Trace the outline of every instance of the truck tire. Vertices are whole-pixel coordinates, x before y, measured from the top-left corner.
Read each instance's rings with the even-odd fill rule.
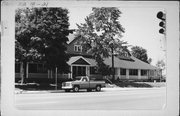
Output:
[[[74,86],[73,89],[74,92],[78,92],[79,90],[79,86]]]
[[[96,86],[96,91],[101,91],[101,86],[99,85]]]

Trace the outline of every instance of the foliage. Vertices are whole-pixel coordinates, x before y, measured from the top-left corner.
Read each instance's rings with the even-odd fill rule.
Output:
[[[119,39],[122,37],[122,33],[124,33],[124,29],[121,24],[120,25],[119,18],[121,13],[119,9],[115,7],[102,7],[100,8],[92,8],[92,10],[93,12],[89,14],[90,15],[85,18],[85,22],[86,23],[78,25],[77,23],[78,28],[76,37],[82,42],[83,47],[86,52],[91,52],[97,63],[98,64],[99,72],[101,72],[101,73],[106,71],[109,70],[109,67],[104,64],[103,59],[109,57],[115,53],[119,53],[123,51],[124,44],[126,44],[127,43]]]
[[[149,64],[151,64],[152,60],[152,58],[149,58],[148,61]]]
[[[156,64],[157,67],[163,70],[165,69],[165,62],[162,60],[158,60]]]
[[[68,11],[67,9],[59,8],[24,8],[22,9],[18,9],[16,10],[15,19],[15,40],[16,38],[15,45],[15,53],[16,61],[24,62],[25,64],[29,61],[43,61],[47,64],[49,69],[53,69],[56,67],[58,67],[60,73],[65,73],[69,72],[69,67],[67,63],[66,63],[69,59],[69,58],[65,51],[66,51],[66,43],[68,40],[67,36],[68,36],[70,32],[73,32],[67,28],[69,28],[68,18],[67,13],[68,15]]]
[[[132,55],[142,61],[150,64],[152,60],[150,57],[148,60],[147,50],[143,48],[138,46],[135,46],[131,48]]]
[[[32,14],[30,9],[18,9],[17,11],[16,9],[16,14],[15,19],[16,23],[15,24],[15,55],[16,61],[26,61],[26,62],[34,59],[38,59],[41,56],[36,49],[36,48],[38,44],[38,37],[33,36],[33,34],[35,31],[35,25],[33,25],[30,18],[29,18]]]

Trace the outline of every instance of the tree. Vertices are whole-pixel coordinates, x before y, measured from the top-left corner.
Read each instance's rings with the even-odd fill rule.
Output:
[[[163,70],[165,69],[165,62],[162,60],[158,60],[156,64],[157,67]]]
[[[148,61],[149,64],[151,64],[152,60],[152,58],[149,58]]]
[[[148,60],[147,50],[143,48],[138,46],[135,46],[131,48],[132,55],[142,61],[146,63],[149,63],[150,64],[152,60],[150,57]]]
[[[164,60],[158,60],[156,64],[156,66],[160,69],[161,69],[159,73],[160,73],[160,76],[162,73],[162,77],[165,79],[166,76],[164,75],[166,74],[165,71],[165,64]]]
[[[92,8],[92,11],[94,11],[85,18],[85,22],[86,23],[78,25],[77,23],[78,28],[77,32],[77,36],[82,43],[83,47],[86,51],[91,51],[93,56],[95,59],[98,65],[98,71],[101,73],[106,72],[104,71],[109,70],[109,67],[104,64],[103,59],[114,55],[114,53],[119,53],[119,51],[123,51],[124,44],[126,44],[128,43],[121,40],[119,39],[122,37],[122,33],[124,33],[124,29],[120,23],[119,21],[120,15],[121,13],[119,9],[115,7],[102,7],[100,8]],[[114,69],[113,71],[113,76],[114,74]],[[113,69],[115,68],[113,67],[112,67]]]
[[[66,43],[68,40],[68,36],[71,31],[72,33],[72,31],[68,29],[69,25],[68,20],[68,11],[67,9],[59,8],[24,8],[22,9],[18,9],[16,10],[15,21],[15,40],[16,38],[15,45],[15,53],[16,61],[23,62],[24,66],[24,77],[22,77],[22,83],[24,78],[26,78],[26,68],[27,62],[32,61],[43,61],[47,64],[48,68],[52,70],[56,67],[58,68],[60,73],[65,73],[69,72],[69,67],[67,63],[66,63],[69,59],[69,58],[65,51],[66,51]]]

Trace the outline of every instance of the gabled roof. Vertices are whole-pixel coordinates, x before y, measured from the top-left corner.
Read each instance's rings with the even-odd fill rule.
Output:
[[[95,60],[91,58],[85,58],[90,64],[92,66],[97,66],[97,64]]]
[[[75,40],[75,34],[73,33],[71,34],[69,34],[68,37],[69,41],[67,43],[69,44],[73,41]]]
[[[70,65],[79,60],[80,59],[82,59],[86,62],[91,66],[96,66],[96,61],[94,59],[82,57],[83,56],[73,56],[75,57],[71,57],[69,61],[67,63]]]

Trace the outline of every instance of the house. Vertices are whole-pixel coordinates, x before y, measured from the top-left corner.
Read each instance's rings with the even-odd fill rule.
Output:
[[[130,80],[148,80],[150,79],[155,80],[159,80],[161,76],[161,74],[158,68],[149,64],[146,63],[134,57],[128,52],[123,56],[117,57],[116,55],[114,58],[115,78],[115,79]],[[96,69],[97,65],[96,61],[93,58],[91,53],[84,52],[81,44],[78,40],[78,38],[75,38],[74,34],[70,34],[69,37],[69,42],[67,45],[67,53],[71,56],[68,62],[66,62],[70,65],[70,69],[71,73],[67,74],[58,74],[57,78],[73,78],[77,76],[82,76],[86,75],[91,77],[94,78],[99,78],[103,76],[98,74]],[[47,70],[46,66],[42,63],[33,63],[29,62],[27,66],[27,78],[44,78],[51,79],[55,77],[55,74],[51,71]],[[20,78],[21,66],[23,64],[16,63],[15,68],[16,75],[15,76],[16,78]],[[111,56],[110,58],[105,58],[103,62],[107,65],[112,66],[112,61]]]
[[[148,79],[156,80],[160,79],[161,75],[160,71],[161,70],[156,67],[142,61],[134,57],[128,52],[127,53],[125,56],[118,57],[114,57],[114,58],[115,78],[131,80],[150,80]],[[78,40],[78,38],[73,39],[73,38],[70,38],[71,41],[69,43],[67,47],[67,52],[72,56],[68,62],[71,68],[70,69],[72,73],[70,74],[69,75],[70,78],[74,78],[76,76],[84,75],[93,76],[97,75],[96,70],[97,63],[96,62],[91,56],[91,53],[87,54],[89,53],[84,52],[80,43]],[[112,66],[112,61],[111,56],[110,58],[106,58],[104,59],[104,63],[107,65]],[[69,36],[72,37],[73,37],[73,34]]]

